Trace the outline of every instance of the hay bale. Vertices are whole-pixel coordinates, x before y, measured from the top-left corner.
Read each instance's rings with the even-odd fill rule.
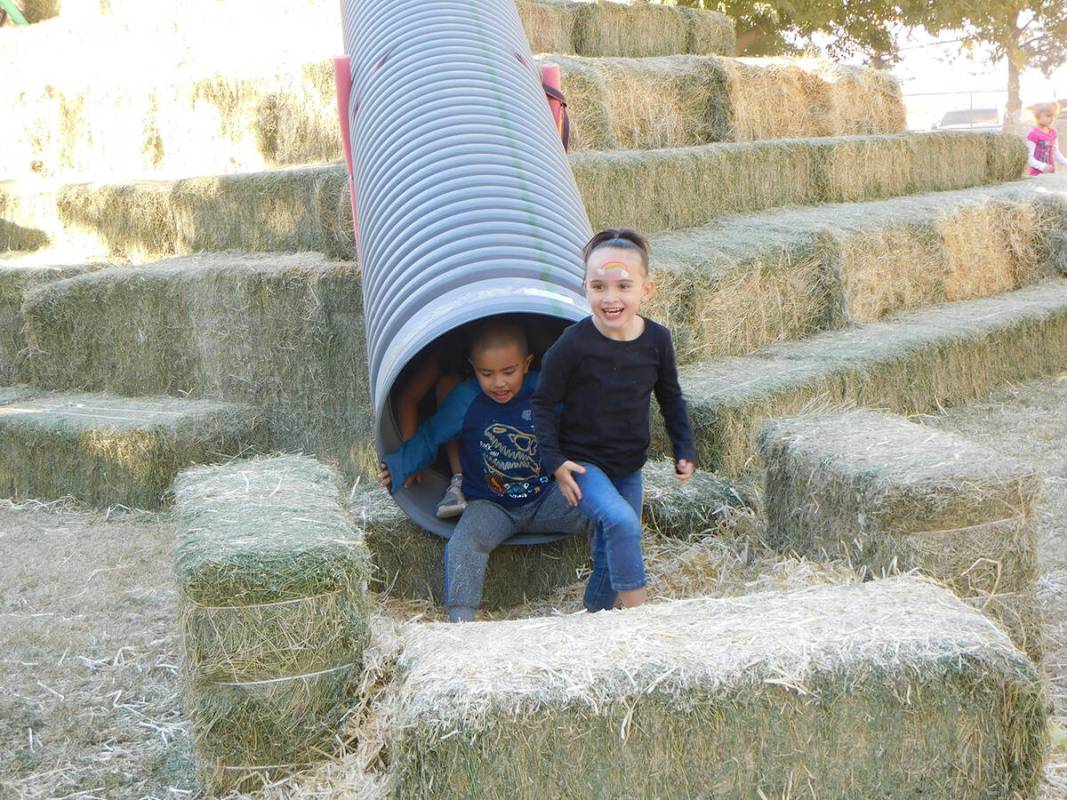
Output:
[[[168,394],[194,398],[219,398],[260,408],[274,447],[313,453],[338,464],[349,477],[374,470],[363,323],[360,272],[350,263],[329,262],[316,254],[269,256],[227,254],[176,259],[147,266],[104,270],[41,287],[28,294],[23,309],[29,352],[20,372],[34,384],[56,388],[89,388],[127,395]]]
[[[778,206],[870,200],[931,191],[953,190],[1016,179],[1025,154],[1017,137],[1001,134],[910,133],[893,135],[792,139],[648,151],[578,152],[570,158],[593,228],[622,224],[650,232],[701,225],[729,213],[752,212]],[[992,172],[987,155],[992,149],[1012,154],[1004,173]]]
[[[23,331],[24,322],[21,312],[21,307],[25,293],[38,286],[78,275],[96,268],[92,265],[47,265],[32,263],[21,263],[17,262],[0,263],[0,385],[8,385],[15,382],[15,375],[25,354],[26,343]]]
[[[1031,467],[974,444],[954,434],[938,432],[887,414],[863,411],[775,420],[759,436],[760,454],[768,467],[765,504],[768,521],[767,541],[780,550],[804,556],[846,559],[865,576],[878,577],[916,568],[947,586],[964,599],[1032,592],[1038,575],[1034,511],[1042,481]],[[1001,620],[1020,647],[1027,646],[1028,635],[1015,636],[1012,626],[1018,619]],[[1031,640],[1030,655],[1039,659],[1040,651]]]
[[[538,2],[534,0],[516,0],[516,8],[533,53],[556,53],[565,54],[574,52],[574,30],[579,4],[570,2],[545,0]]]
[[[1050,281],[1000,296],[932,307],[861,327],[818,334],[799,341],[771,345],[748,357],[732,357],[697,363],[681,368],[681,382],[688,402],[702,467],[732,479],[753,466],[757,433],[767,420],[829,406],[871,406],[906,415],[927,412],[985,395],[1000,384],[1032,378],[1067,368],[1067,282]],[[669,453],[669,447],[661,424],[653,428],[653,454]]]
[[[673,464],[669,461],[649,461],[643,469],[644,490],[642,519],[645,529],[658,536],[686,539],[699,537],[719,530],[730,522],[734,514],[752,512],[753,500],[748,492],[709,472],[698,470],[686,484],[679,485],[675,476]]]
[[[409,628],[398,661],[399,683],[388,721],[395,797],[664,797],[713,795],[717,797],[912,797],[919,795],[970,798],[1031,797],[1040,782],[1046,745],[1046,701],[1036,669],[1000,631],[944,590],[916,579],[895,579],[864,584],[721,600],[697,599],[646,606],[636,611],[460,626],[424,625]]]
[[[375,591],[392,596],[443,603],[444,539],[419,529],[397,506],[384,489],[356,489],[349,501],[349,508],[372,553],[374,572],[371,585]],[[551,544],[503,546],[494,551],[489,560],[481,607],[493,610],[513,607],[548,596],[560,588],[577,582],[587,573],[590,565],[589,544],[584,536],[569,536]]]
[[[335,735],[358,683],[369,635],[367,585],[370,567],[367,548],[340,503],[339,478],[332,470],[305,456],[283,456],[184,471],[175,483],[176,508],[188,530],[176,553],[180,627],[184,651],[184,703],[193,727],[193,741],[201,782],[207,791],[221,794],[233,788],[248,788],[333,754]]]
[[[160,398],[121,399],[105,395],[39,393],[35,396],[10,396],[0,407],[0,496],[19,500],[69,497],[100,508],[121,505],[131,508],[160,509],[176,473],[190,464],[209,463],[234,457],[263,444],[263,432],[257,415],[250,407],[228,403]]]
[[[1067,212],[1067,193],[1049,193],[1032,183],[1021,182],[1002,186],[904,197],[864,203],[780,209],[752,215],[725,217],[701,228],[659,234],[652,239],[653,267],[658,288],[649,305],[650,316],[671,326],[682,361],[726,355],[744,355],[776,341],[800,338],[825,329],[875,321],[891,314],[941,302],[970,299],[1009,291],[1057,274],[1060,265],[1045,236]]]

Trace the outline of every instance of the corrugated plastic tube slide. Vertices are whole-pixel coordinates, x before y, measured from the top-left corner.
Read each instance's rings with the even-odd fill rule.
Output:
[[[344,0],[342,11],[352,79],[348,108],[363,284],[370,381],[379,451],[390,451],[400,443],[394,396],[405,375],[435,341],[472,321],[498,314],[519,314],[533,333],[553,333],[586,314],[579,250],[592,232],[542,86],[542,82],[512,0]],[[454,524],[436,519],[435,508],[448,482],[444,469],[426,476],[422,484],[397,492],[396,501],[421,527],[447,538]],[[514,542],[536,543],[553,537],[522,536]]]

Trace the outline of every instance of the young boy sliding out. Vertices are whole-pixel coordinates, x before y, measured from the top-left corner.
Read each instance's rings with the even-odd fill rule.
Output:
[[[538,374],[529,371],[533,359],[521,326],[493,319],[482,324],[473,335],[469,356],[475,377],[456,386],[444,400],[437,413],[397,450],[384,456],[379,478],[382,484],[398,491],[409,477],[433,463],[441,444],[459,436],[463,478],[462,489],[468,504],[445,548],[445,601],[451,622],[472,621],[480,604],[489,553],[516,533],[588,533],[588,517],[565,500],[551,474],[543,469],[530,404]]]
[[[541,446],[543,464],[554,474],[566,500],[586,512],[596,525],[593,571],[584,597],[588,611],[641,605],[646,599],[641,536],[642,469],[650,442],[650,396],[656,394],[672,444],[677,478],[684,483],[694,472],[695,444],[677,375],[676,358],[668,329],[638,315],[641,303],[650,297],[654,287],[649,273],[647,241],[638,233],[627,229],[609,229],[596,234],[584,248],[586,294],[593,314],[567,329],[544,357],[538,388],[533,399],[534,420]]]

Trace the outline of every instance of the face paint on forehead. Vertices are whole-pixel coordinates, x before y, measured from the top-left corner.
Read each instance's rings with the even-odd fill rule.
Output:
[[[608,262],[594,270],[596,276],[601,278],[614,277],[621,279],[629,279],[630,275],[627,265],[622,262],[615,261]]]

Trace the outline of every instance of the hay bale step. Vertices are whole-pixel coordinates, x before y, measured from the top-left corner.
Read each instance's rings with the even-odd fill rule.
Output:
[[[843,559],[869,578],[917,569],[951,588],[959,597],[981,605],[990,600],[989,615],[1003,625],[1017,646],[1039,661],[1042,643],[1031,635],[1040,624],[1022,624],[1017,616],[1000,617],[997,596],[1033,594],[1038,573],[1034,511],[1042,483],[1034,468],[958,437],[887,414],[863,410],[774,420],[759,435],[759,453],[767,466],[765,503],[768,542],[777,549],[802,556]],[[1036,604],[1028,610],[1036,618]]]
[[[1019,179],[1025,161],[1025,148],[1017,136],[944,132],[798,139],[710,145],[649,151],[580,152],[570,158],[593,227],[627,224],[649,233],[702,225],[729,214],[755,212],[780,206],[863,201],[933,191],[955,190]],[[321,251],[333,257],[354,258],[353,230],[345,166],[335,165],[166,181],[67,184],[35,179],[0,183],[0,218],[13,230],[32,232],[54,246],[88,247],[107,254],[145,258],[206,251]],[[6,241],[7,249],[25,249],[21,234]],[[868,164],[871,169],[855,170],[856,163]]]
[[[371,453],[370,404],[367,376],[360,271],[352,262],[338,263],[308,253],[283,255],[228,254],[195,256],[142,266],[105,269],[41,286],[26,295],[22,306],[27,350],[17,369],[21,381],[54,389],[81,388],[129,396],[161,394],[195,398],[218,398],[259,408],[273,446],[287,451],[313,453],[340,466],[350,478],[377,462]]]
[[[331,755],[338,727],[360,684],[363,654],[369,639],[367,587],[370,554],[341,503],[339,476],[331,469],[305,456],[281,456],[184,471],[175,482],[176,509],[187,531],[175,554],[183,657],[184,707],[190,718],[200,781],[207,792],[221,794],[233,788],[249,789]]]
[[[877,797],[889,800],[926,796],[971,800],[1036,796],[1046,747],[1046,703],[1037,670],[1001,631],[945,590],[913,577],[864,584],[734,598],[676,601],[624,612],[456,626],[424,625],[409,628],[398,661],[399,683],[388,723],[393,735],[389,755],[395,798],[554,797]]]
[[[995,297],[937,306],[851,329],[822,333],[802,340],[769,346],[749,356],[707,360],[682,367],[680,375],[696,437],[701,466],[732,479],[756,467],[756,434],[769,419],[832,406],[869,406],[907,415],[928,412],[983,396],[1001,384],[1036,377],[1067,368],[1067,280],[1052,280]],[[653,452],[665,453],[670,450],[661,423],[653,431]]]
[[[968,190],[922,194],[886,200],[773,210],[751,215],[727,217],[704,227],[660,234],[652,238],[653,264],[658,288],[647,313],[670,326],[681,361],[728,355],[745,355],[773,342],[798,338],[823,330],[876,321],[890,314],[936,303],[971,299],[1009,291],[1067,271],[1067,258],[1054,233],[1067,228],[1067,176],[1038,182],[1026,181]]]
[[[444,562],[444,540],[419,528],[399,509],[385,490],[376,488],[355,490],[347,505],[373,554],[374,567],[372,586],[377,592],[405,598],[443,603]],[[584,580],[591,565],[589,544],[584,536],[570,536],[546,545],[509,545],[497,549],[490,558],[481,607],[492,610],[506,609],[549,596],[558,589]],[[706,535],[729,521],[731,514],[750,509],[752,501],[747,494],[712,475],[700,472],[683,488],[674,479],[672,466],[666,462],[650,462],[644,469],[645,486],[644,521],[647,529],[656,534],[680,538]]]
[[[47,393],[22,387],[0,390],[0,496],[18,500],[70,498],[98,507],[122,506],[155,510],[165,504],[166,495],[177,472],[188,465],[231,459],[264,444],[264,434],[257,412],[249,406],[215,401],[151,397],[127,399],[100,394]]]
[[[323,58],[301,63],[255,62],[238,72],[177,74],[159,83],[130,87],[126,75],[114,76],[122,90],[101,81],[86,85],[79,79],[37,84],[36,90],[21,85],[17,96],[10,97],[0,130],[13,143],[0,154],[0,175],[48,174],[227,173],[339,161],[343,156],[338,124],[332,59]],[[791,137],[902,133],[906,117],[899,85],[884,71],[835,65],[818,59],[736,59],[713,56],[666,56],[658,58],[589,58],[554,55],[540,59],[560,64],[572,120],[572,149],[644,149]],[[56,108],[81,107],[85,113],[67,115],[65,126],[55,125]],[[669,9],[645,6],[655,14]]]

